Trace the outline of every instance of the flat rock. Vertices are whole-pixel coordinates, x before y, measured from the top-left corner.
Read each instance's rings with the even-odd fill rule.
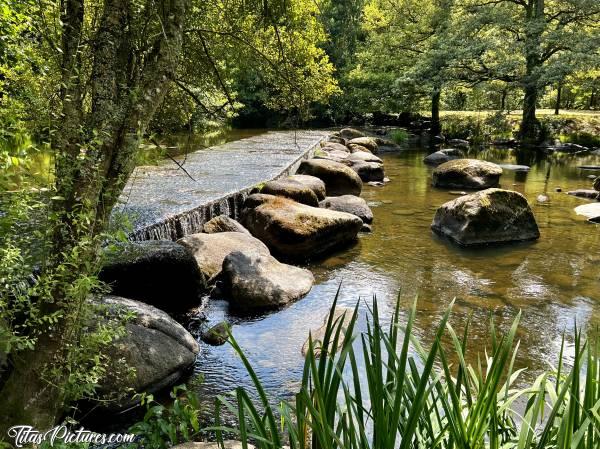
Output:
[[[473,159],[456,159],[442,164],[435,168],[432,175],[432,183],[434,187],[461,189],[484,189],[498,185],[499,179],[502,174],[502,168],[495,164],[490,162]]]
[[[336,307],[333,312],[332,325],[334,326],[341,326],[340,335],[337,343],[337,347],[333,349],[333,339],[335,335],[335,331],[329,344],[329,352],[336,351],[342,347],[346,332],[352,318],[353,312],[351,309],[340,307]],[[329,320],[329,315],[327,315],[324,320],[321,326],[312,330],[309,337],[302,347],[302,353],[305,357],[308,354],[310,346],[310,340],[312,337],[313,352],[315,357],[319,357],[321,354],[323,342],[327,329],[327,324]]]
[[[187,248],[193,255],[197,263],[197,268],[203,275],[211,284],[221,272],[224,259],[229,254],[234,251],[253,252],[257,252],[261,254],[269,255],[269,250],[265,244],[251,235],[237,232],[224,232],[213,234],[205,234],[201,233],[188,235],[177,242]]]
[[[292,178],[284,178],[267,182],[263,185],[260,191],[261,193],[285,197],[301,203],[317,207],[319,201],[313,190],[307,185]]]
[[[310,159],[301,162],[298,170],[298,174],[308,175],[316,177],[322,180],[325,184],[327,196],[335,196],[347,194],[360,195],[362,188],[362,182],[360,178],[353,169],[347,166],[338,162],[321,159]]]
[[[591,189],[578,189],[576,190],[567,192],[567,194],[578,197],[590,199],[596,199],[598,198],[599,192],[595,190]]]
[[[296,301],[306,295],[312,287],[315,279],[309,270],[278,262],[273,256],[254,253],[231,252],[225,259],[223,265],[223,277],[226,288],[230,294],[232,302],[236,308],[245,310],[252,309],[268,309],[280,307]]]
[[[516,241],[533,240],[539,238],[539,230],[533,213],[525,197],[517,192],[492,188],[457,198],[444,204],[437,210],[431,226],[435,232],[444,236],[461,245],[465,246]]]
[[[187,249],[172,241],[152,240],[135,243],[128,243],[112,248],[105,253],[106,261],[99,275],[100,280],[110,285],[112,294],[119,296],[123,296],[150,304],[170,311],[181,310],[198,305],[206,285],[206,281],[198,271],[194,257]]]
[[[135,392],[155,392],[175,383],[194,362],[199,349],[197,342],[187,330],[164,312],[152,306],[136,301],[115,296],[107,296],[93,301],[107,310],[108,315],[132,314],[134,317],[125,324],[125,335],[112,343],[108,349],[111,363],[117,364],[123,358],[128,367],[135,368],[135,375],[131,378],[116,375],[120,368],[116,366],[108,366],[107,375],[101,382],[99,389],[101,395],[108,396],[129,387]],[[138,400],[132,399],[114,405],[119,408],[126,407]]]
[[[373,221],[373,214],[366,201],[362,198],[352,195],[341,195],[343,196],[329,197],[319,203],[320,207],[331,210],[350,213],[360,218],[364,223],[369,224]]]
[[[464,156],[464,152],[459,149],[443,149],[430,154],[426,156],[423,160],[424,164],[436,166],[448,161],[465,157]]]
[[[530,167],[525,165],[507,164],[496,164],[503,169],[505,169],[511,171],[521,171],[525,172],[530,170]]]
[[[225,215],[220,215],[213,218],[207,222],[203,226],[203,232],[210,234],[224,232],[239,232],[249,234],[249,231],[245,228],[237,221]]]
[[[599,219],[597,218],[600,217],[600,202],[593,202],[595,203],[590,203],[578,206],[575,209],[576,214],[584,216],[591,220]]]
[[[277,255],[289,260],[303,260],[326,254],[337,247],[353,242],[363,223],[361,219],[354,215],[347,213],[312,207],[277,197],[252,209],[244,209],[242,223],[248,228],[253,235],[262,241]]]

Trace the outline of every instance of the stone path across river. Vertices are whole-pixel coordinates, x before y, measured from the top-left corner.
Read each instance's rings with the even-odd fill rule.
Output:
[[[125,213],[133,225],[132,240],[166,239],[174,240],[190,233],[200,232],[202,225],[212,217],[223,213],[237,218],[240,207],[248,193],[255,185],[294,172],[302,159],[312,156],[319,143],[330,133],[323,131],[271,131],[260,135],[197,151],[177,158],[194,180],[190,179],[173,161],[167,160],[156,166],[140,166],[135,169],[121,197],[115,214]]]

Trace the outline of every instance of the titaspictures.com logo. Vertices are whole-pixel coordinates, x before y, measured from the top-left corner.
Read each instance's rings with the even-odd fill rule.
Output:
[[[64,425],[57,426],[46,431],[40,431],[28,425],[19,425],[11,427],[8,431],[8,437],[13,440],[14,446],[18,448],[33,444],[39,445],[44,442],[48,442],[50,446],[54,446],[57,442],[61,442],[69,444],[76,443],[106,444],[119,443],[132,443],[135,439],[135,434],[126,434],[114,433],[108,434],[98,433],[86,430],[82,427],[77,430],[70,430]]]

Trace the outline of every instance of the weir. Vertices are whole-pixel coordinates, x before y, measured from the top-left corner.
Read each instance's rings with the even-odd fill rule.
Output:
[[[166,160],[155,166],[140,166],[135,169],[113,213],[113,220],[125,216],[134,228],[129,237],[132,241],[151,240],[175,240],[189,234],[201,232],[203,224],[215,216],[223,214],[238,219],[244,201],[254,186],[264,182],[294,173],[303,159],[311,157],[321,142],[330,133],[323,131],[271,131],[260,135],[197,151],[178,158],[178,162],[183,165],[189,176],[172,161]]]

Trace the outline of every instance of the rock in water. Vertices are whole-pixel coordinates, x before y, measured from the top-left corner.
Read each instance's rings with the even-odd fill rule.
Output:
[[[352,144],[353,145],[358,145],[367,148],[370,152],[375,153],[379,152],[378,151],[378,146],[375,140],[369,137],[358,137],[360,138],[355,138],[348,141],[347,144],[348,146]]]
[[[369,152],[357,151],[347,156],[346,160],[353,162],[359,162],[357,161],[366,162],[374,162],[382,164],[384,162],[379,157]]]
[[[225,259],[223,265],[223,275],[225,286],[229,291],[233,304],[240,309],[267,309],[280,307],[297,300],[306,295],[312,287],[314,280],[312,273],[308,270],[278,262],[273,256],[254,253],[231,252]]]
[[[497,186],[503,169],[494,163],[472,159],[457,159],[440,164],[433,172],[432,183],[434,187],[451,188],[484,189]]]
[[[449,139],[448,142],[448,144],[459,148],[469,148],[469,144],[470,145],[468,141],[463,139]]]
[[[593,184],[593,188],[597,191],[600,191],[600,177],[597,177],[594,182]]]
[[[453,240],[457,243],[464,246],[517,241],[531,240],[539,238],[539,230],[533,213],[525,197],[517,192],[492,188],[463,196],[442,205],[437,211],[431,226],[434,231]]]
[[[332,197],[328,197],[323,201],[320,202],[320,207],[331,210],[350,213],[360,218],[365,223],[370,224],[373,220],[373,214],[366,201],[362,198],[352,195],[342,195],[344,196]]]
[[[225,215],[220,215],[213,218],[207,222],[203,226],[203,232],[209,234],[224,232],[239,232],[249,234],[249,231],[245,228],[237,221]]]
[[[340,137],[341,137],[347,140],[350,140],[355,138],[364,137],[365,135],[364,133],[358,130],[351,128],[345,128],[340,131]]]
[[[385,175],[383,164],[375,162],[354,161],[350,167],[354,171],[355,171],[363,182],[378,181],[383,182]]]
[[[575,210],[576,214],[585,216],[592,221],[596,221],[600,215],[600,202],[593,202],[595,203],[590,203],[576,207]]]
[[[107,260],[99,275],[100,280],[110,285],[112,294],[127,297],[153,305],[170,311],[181,310],[198,305],[203,292],[206,286],[206,281],[198,271],[195,259],[191,253],[185,248],[172,241],[145,241],[137,243],[128,243],[111,250],[106,253]]]
[[[278,197],[251,209],[244,209],[242,223],[248,228],[253,235],[265,243],[273,252],[276,256],[280,256],[288,260],[303,260],[326,254],[334,248],[347,244],[355,240],[358,233],[362,226],[362,220],[354,215],[346,213],[311,207]]]
[[[202,334],[202,341],[208,344],[215,346],[219,346],[225,344],[229,336],[230,325],[226,321],[222,321],[212,327]]]
[[[292,175],[287,178],[294,181],[304,185],[310,188],[316,195],[318,200],[320,201],[324,199],[326,194],[326,189],[325,184],[322,180],[317,177],[313,176],[296,174],[297,175]]]
[[[312,206],[318,206],[319,201],[316,195],[312,189],[304,184],[289,178],[283,178],[265,183],[260,192],[266,194],[286,197],[295,201]]]
[[[362,152],[373,153],[368,148],[362,145],[357,144],[353,143],[349,143],[348,142],[347,147],[351,154],[352,153],[358,152]]]
[[[530,167],[526,165],[506,164],[498,164],[498,166],[505,170],[521,172],[526,172],[530,171]]]
[[[135,392],[155,392],[175,383],[195,360],[199,347],[193,336],[167,314],[159,309],[137,301],[114,296],[107,296],[94,302],[109,309],[109,314],[132,313],[136,316],[125,324],[125,335],[117,340],[108,347],[108,354],[112,363],[116,363],[123,358],[128,367],[135,368],[135,375],[129,379],[119,378],[114,374],[120,371],[118,366],[107,368],[107,375],[102,381],[99,391],[102,396],[109,396],[130,387]],[[131,400],[117,404],[120,409],[138,401]]]
[[[223,232],[214,234],[205,234],[201,233],[189,235],[179,240],[178,243],[182,245],[192,252],[197,264],[197,268],[207,280],[208,283],[212,283],[221,271],[224,259],[229,254],[234,251],[253,252],[269,255],[269,250],[261,241],[250,235],[238,232]]]
[[[325,184],[327,196],[335,196],[349,194],[356,195],[360,195],[362,188],[362,182],[360,178],[354,170],[347,166],[338,162],[322,159],[309,159],[301,163],[298,170],[298,174],[310,175],[321,179]]]
[[[349,149],[343,144],[331,142],[328,142],[322,145],[322,149],[325,151],[339,151],[347,153],[349,153]]]
[[[599,195],[598,191],[591,189],[578,189],[576,190],[567,192],[568,195],[576,196],[578,197],[590,199],[597,199],[598,195]]]
[[[426,156],[423,160],[424,164],[436,166],[448,161],[464,157],[463,151],[458,149],[443,149],[430,154]]]

